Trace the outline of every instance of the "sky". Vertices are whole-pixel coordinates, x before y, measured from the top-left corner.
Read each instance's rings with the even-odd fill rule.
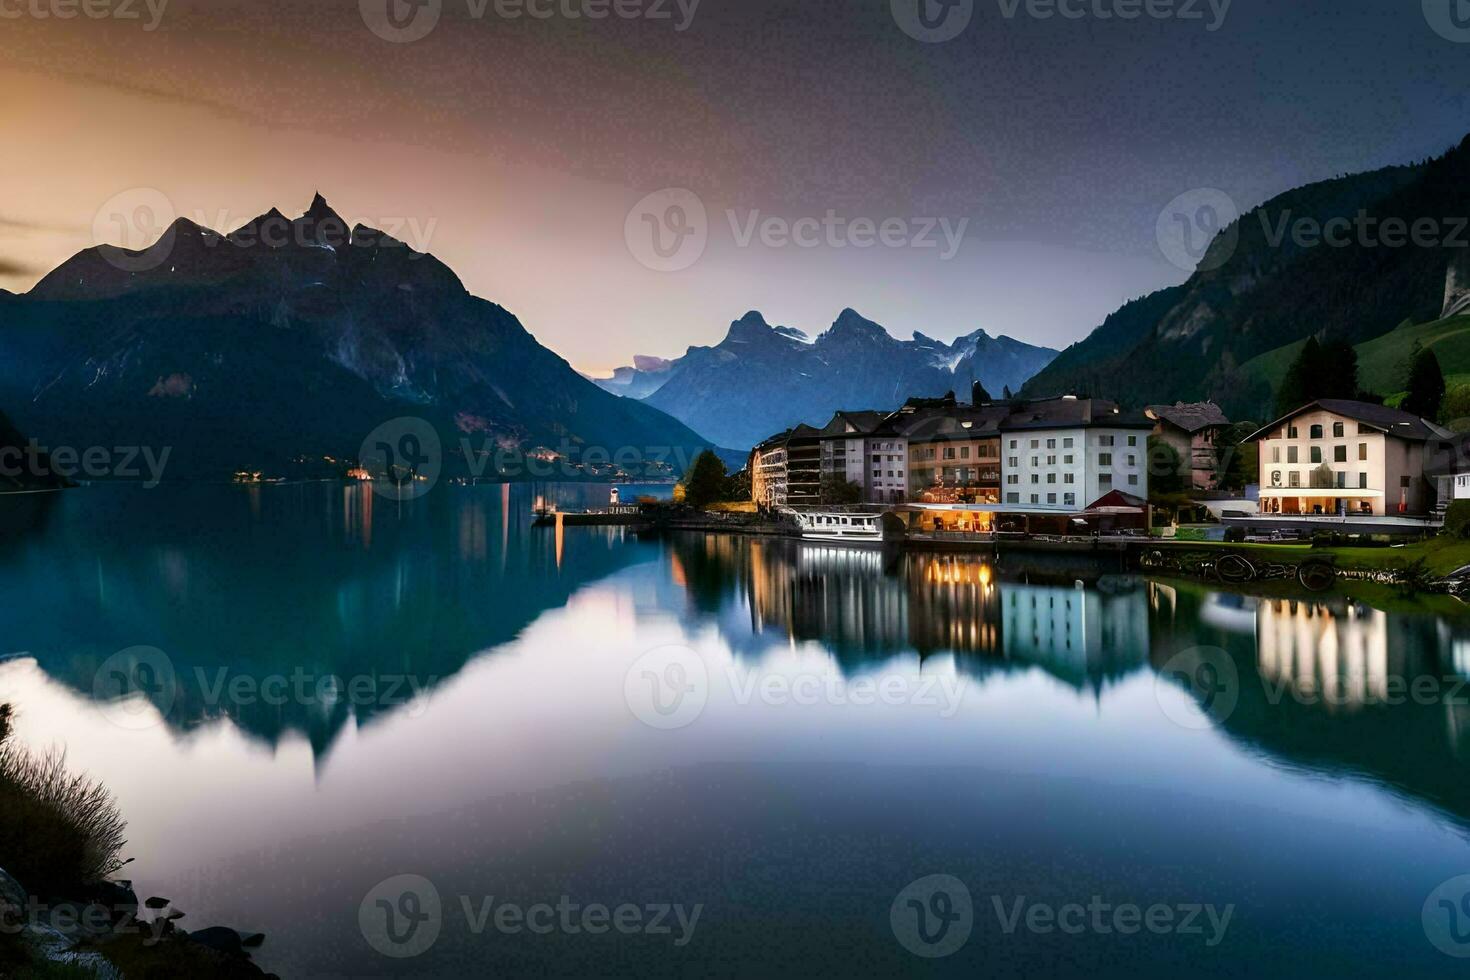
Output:
[[[177,214],[225,232],[274,206],[294,217],[320,191],[343,217],[380,228],[446,261],[474,293],[506,306],[539,339],[586,373],[605,374],[639,354],[671,356],[718,341],[747,310],[815,335],[849,306],[904,338],[916,330],[945,341],[977,329],[1059,348],[1080,339],[1125,301],[1187,278],[1187,260],[1159,240],[1160,219],[1211,188],[1244,210],[1301,183],[1439,154],[1470,133],[1470,2],[1461,0],[386,0],[0,0],[0,287],[22,292],[70,255],[99,241],[142,246]]]

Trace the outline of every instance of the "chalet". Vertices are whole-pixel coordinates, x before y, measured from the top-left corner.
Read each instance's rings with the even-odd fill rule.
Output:
[[[1260,515],[1353,516],[1427,515],[1435,497],[1424,474],[1438,447],[1454,437],[1447,430],[1410,413],[1376,404],[1348,400],[1324,399],[1310,403],[1262,428],[1247,439],[1258,444],[1261,485]]]

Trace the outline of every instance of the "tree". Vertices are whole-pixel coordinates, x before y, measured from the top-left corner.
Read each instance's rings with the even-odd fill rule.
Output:
[[[1284,416],[1315,400],[1311,392],[1314,386],[1313,376],[1322,361],[1321,349],[1316,337],[1308,338],[1298,355],[1288,368],[1278,388],[1277,395],[1277,415]]]
[[[685,503],[694,508],[702,509],[721,500],[725,492],[726,466],[713,451],[707,449],[697,457],[682,481]]]
[[[1147,446],[1150,496],[1165,496],[1186,493],[1191,487],[1191,474],[1181,455],[1174,446],[1160,436],[1150,435]]]
[[[1447,390],[1440,412],[1441,423],[1455,432],[1470,432],[1470,385],[1457,385]]]
[[[1217,446],[1220,463],[1216,478],[1222,488],[1239,489],[1259,482],[1259,457],[1257,445],[1242,441],[1257,429],[1255,422],[1240,422],[1221,432]]]
[[[1427,419],[1433,420],[1438,418],[1445,395],[1446,386],[1439,362],[1432,349],[1422,348],[1415,354],[1411,363],[1408,380],[1408,393],[1401,405],[1403,410]]]
[[[1277,403],[1278,415],[1286,415],[1314,401],[1324,398],[1354,399],[1358,397],[1358,363],[1356,350],[1345,341],[1337,340],[1321,343],[1314,337],[1309,337],[1287,371],[1278,389]]]

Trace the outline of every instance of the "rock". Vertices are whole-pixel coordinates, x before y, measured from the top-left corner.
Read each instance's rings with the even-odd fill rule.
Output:
[[[187,940],[230,955],[244,956],[242,937],[235,930],[224,927],[210,927],[182,934]]]
[[[23,909],[28,905],[28,895],[24,888],[13,878],[0,868],[0,907]]]
[[[264,934],[258,933],[244,934],[241,941],[243,947],[248,948],[257,948],[261,946],[265,939]]]

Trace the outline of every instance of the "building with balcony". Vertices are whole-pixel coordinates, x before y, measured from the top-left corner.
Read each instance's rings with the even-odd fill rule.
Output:
[[[907,444],[905,438],[888,422],[890,414],[876,411],[844,412],[837,413],[821,431],[821,476],[823,481],[841,479],[860,488],[864,503],[898,503],[907,498]]]
[[[1349,400],[1323,399],[1308,404],[1252,434],[1248,441],[1257,443],[1261,481],[1260,508],[1261,516],[1422,516],[1428,513],[1435,497],[1425,471],[1437,449],[1455,438],[1447,430],[1409,413],[1379,405]]]

